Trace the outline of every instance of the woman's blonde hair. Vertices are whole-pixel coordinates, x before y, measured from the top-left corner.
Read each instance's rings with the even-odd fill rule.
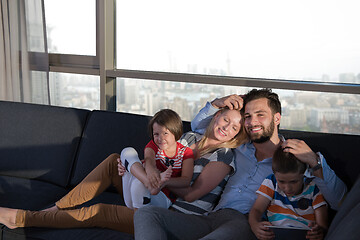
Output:
[[[224,108],[219,110],[219,111],[215,113],[211,121],[206,129],[204,136],[203,136],[198,145],[199,152],[199,156],[201,156],[207,153],[212,152],[217,149],[222,148],[235,148],[248,141],[248,137],[245,131],[244,127],[243,120],[241,120],[241,127],[238,134],[233,138],[230,140],[226,142],[220,143],[217,145],[206,148],[204,148],[206,141],[210,136],[212,133],[215,122],[216,117],[217,115],[221,115],[226,112],[230,110],[229,108]]]

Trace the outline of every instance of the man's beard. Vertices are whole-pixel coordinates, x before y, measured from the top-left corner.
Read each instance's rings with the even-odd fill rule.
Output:
[[[251,140],[255,143],[263,143],[269,141],[272,136],[274,132],[275,126],[273,119],[270,124],[266,129],[265,127],[262,135],[257,134],[249,135]]]

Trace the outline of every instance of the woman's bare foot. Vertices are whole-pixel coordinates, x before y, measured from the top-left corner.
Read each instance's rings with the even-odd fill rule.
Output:
[[[60,209],[55,205],[52,207],[41,210],[44,211],[57,211]]]
[[[13,209],[9,208],[0,207],[0,223],[4,224],[7,227],[11,229],[17,228],[16,224],[15,223],[17,211],[17,209]]]

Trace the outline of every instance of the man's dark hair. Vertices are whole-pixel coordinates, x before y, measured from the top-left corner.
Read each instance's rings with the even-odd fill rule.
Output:
[[[297,173],[304,174],[305,171],[307,167],[307,165],[299,160],[296,156],[291,153],[287,152],[284,152],[282,147],[280,145],[275,152],[273,156],[272,163],[272,167],[274,174],[275,172],[284,173]]]
[[[271,89],[265,88],[267,89],[254,89],[248,92],[244,97],[244,106],[249,102],[253,100],[258,100],[256,99],[264,98],[268,99],[268,105],[272,111],[273,115],[274,114],[279,112],[281,115],[281,104],[278,96],[275,92],[274,94]]]

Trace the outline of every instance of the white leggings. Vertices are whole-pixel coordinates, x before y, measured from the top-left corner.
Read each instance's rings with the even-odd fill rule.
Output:
[[[142,164],[135,149],[131,147],[127,147],[121,151],[120,157],[122,164],[126,169],[126,171],[122,178],[123,190],[123,195],[125,203],[127,207],[132,209],[136,208],[140,208],[147,205],[151,205],[165,208],[169,208],[172,203],[165,194],[161,191],[156,195],[151,195],[148,189],[144,185],[143,183],[130,173],[131,166],[136,162]]]

